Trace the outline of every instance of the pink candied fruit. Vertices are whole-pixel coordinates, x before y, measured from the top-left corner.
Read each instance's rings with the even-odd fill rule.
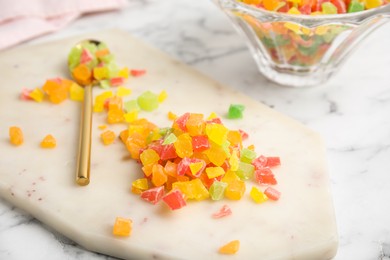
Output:
[[[177,154],[175,149],[174,144],[170,144],[162,146],[162,149],[160,153],[160,159],[165,161],[170,159],[174,159],[177,158]]]
[[[153,204],[156,204],[160,201],[164,194],[164,188],[163,186],[159,186],[159,187],[152,188],[142,192],[141,194],[141,198]]]
[[[134,69],[131,69],[130,72],[131,75],[135,77],[141,76],[145,74],[146,72],[146,70],[136,69],[138,70]]]
[[[271,170],[267,167],[265,167],[255,170],[254,177],[255,175],[255,180],[260,184],[266,184],[275,185],[277,184],[277,180],[275,179],[274,175]]]
[[[164,196],[163,195],[162,199],[168,206],[171,210],[174,210],[179,209],[185,206],[186,206],[186,202],[184,198],[184,194],[178,189],[175,189],[173,190]]]
[[[221,218],[232,214],[232,211],[228,205],[224,205],[219,211],[213,214],[212,215],[213,218]]]
[[[84,64],[90,62],[93,58],[90,52],[85,48],[83,48],[80,59],[80,63]]]
[[[124,84],[125,79],[122,77],[114,77],[116,78],[111,78],[110,82],[111,86],[119,86]]]
[[[270,199],[275,201],[280,199],[281,193],[277,190],[271,187],[267,187],[264,192],[264,194]]]
[[[210,145],[208,137],[205,135],[200,135],[198,136],[193,136],[192,138],[192,142],[193,150],[196,152],[202,152],[210,148]]]
[[[187,131],[186,124],[190,116],[190,113],[186,113],[176,119],[175,121],[179,128],[184,131]]]

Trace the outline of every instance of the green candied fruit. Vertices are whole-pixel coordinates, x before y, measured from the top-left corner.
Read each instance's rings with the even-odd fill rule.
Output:
[[[108,54],[106,55],[105,55],[99,58],[103,63],[107,64],[114,63],[115,61],[115,56],[112,54]]]
[[[100,43],[99,44],[97,47],[98,50],[108,49],[108,47],[106,43],[102,42]]]
[[[324,2],[323,4],[322,2],[322,6],[321,4],[323,14],[336,14],[338,13],[337,8],[335,5],[329,2]]]
[[[221,145],[221,146],[223,150],[226,154],[229,158],[231,154],[230,153],[230,148],[229,148],[231,143],[227,140],[225,140]]]
[[[165,136],[171,133],[172,132],[172,128],[168,127],[163,127],[165,128],[159,128],[159,133],[161,136]]]
[[[253,151],[247,148],[243,148],[241,151],[240,161],[247,163],[251,163],[256,157],[257,156],[255,151]]]
[[[109,89],[111,86],[109,81],[107,80],[100,80],[99,83],[100,87],[104,89]]]
[[[157,95],[150,91],[146,91],[140,95],[137,99],[138,104],[141,109],[145,111],[152,111],[158,108],[159,104],[158,99],[158,95]]]
[[[94,56],[94,55],[98,49],[98,48],[94,43],[90,43],[89,42],[82,44],[82,47],[86,49]]]
[[[135,111],[139,111],[140,109],[139,105],[138,104],[137,100],[133,99],[134,100],[129,100],[125,102],[124,103],[124,108],[127,113],[129,113]]]
[[[79,65],[80,61],[80,59],[82,51],[80,48],[73,47],[70,52],[68,56],[68,65],[70,70],[72,71],[75,67]]]
[[[351,1],[348,7],[347,11],[348,13],[359,12],[364,10],[364,5],[361,3],[357,1]]]
[[[176,135],[172,133],[171,133],[166,137],[165,138],[162,144],[162,145],[166,145],[174,143],[177,139]]]
[[[231,104],[228,111],[228,118],[231,119],[238,119],[243,118],[243,111],[245,110],[245,106],[240,104]]]
[[[227,183],[219,181],[214,181],[212,185],[210,186],[209,193],[212,200],[214,200],[214,201],[223,199],[226,188],[228,185]]]
[[[241,180],[247,180],[252,178],[254,173],[255,168],[254,165],[240,161],[239,164],[236,174]]]
[[[111,63],[107,64],[108,73],[108,77],[111,78],[119,77],[118,76],[120,70],[119,66],[115,63],[113,62],[109,62]]]

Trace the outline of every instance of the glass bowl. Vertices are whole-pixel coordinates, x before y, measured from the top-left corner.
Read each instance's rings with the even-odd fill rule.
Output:
[[[297,87],[303,87],[316,85],[324,83],[334,74],[345,59],[367,35],[383,24],[390,20],[390,4],[373,9],[354,13],[312,16],[306,15],[293,15],[268,11],[233,0],[214,0],[219,6],[230,18],[238,32],[243,35],[257,64],[259,71],[270,80],[281,85]]]

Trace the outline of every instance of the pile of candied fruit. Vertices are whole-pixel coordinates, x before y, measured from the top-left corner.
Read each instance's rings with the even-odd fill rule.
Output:
[[[325,15],[338,14],[351,13],[358,12],[383,6],[390,2],[387,0],[236,0],[243,3],[270,11],[280,12],[285,13],[296,15]]]
[[[242,141],[248,136],[243,130],[229,130],[214,113],[209,118],[205,119],[203,114],[191,113],[186,113],[175,119],[171,127],[167,128],[160,128],[145,119],[136,120],[130,123],[128,128],[119,135],[133,158],[141,162],[144,176],[132,182],[132,191],[148,202],[155,204],[162,200],[173,210],[179,209],[186,205],[186,200],[194,200],[199,201],[207,199],[220,200],[225,197],[231,200],[240,200],[244,194],[246,189],[245,180],[252,180],[267,187],[263,192],[254,186],[249,195],[257,202],[263,202],[268,199],[277,200],[281,194],[276,190],[268,185],[278,184],[271,168],[280,165],[280,157],[267,157],[262,155],[258,156],[254,150],[254,146],[243,147]]]

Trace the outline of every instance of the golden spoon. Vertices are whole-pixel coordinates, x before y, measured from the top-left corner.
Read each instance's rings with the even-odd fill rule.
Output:
[[[91,145],[91,139],[92,117],[92,86],[97,82],[91,82],[88,84],[78,81],[75,79],[80,85],[84,87],[84,97],[81,114],[80,125],[79,145],[77,162],[76,179],[76,183],[82,186],[88,185],[90,181],[90,167]],[[86,44],[92,44],[98,46],[101,42],[94,40],[86,40],[77,44],[74,48],[79,49],[81,52]],[[70,56],[68,62],[70,66]],[[71,74],[74,79],[72,71],[71,70]]]

